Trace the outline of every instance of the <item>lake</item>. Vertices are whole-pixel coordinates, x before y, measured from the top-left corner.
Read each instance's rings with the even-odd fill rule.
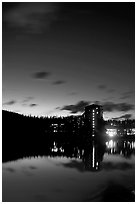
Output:
[[[134,201],[135,181],[135,158],[134,153],[135,143],[132,141],[126,141],[122,143],[122,146],[118,145],[117,141],[110,140],[106,142],[105,151],[100,153],[100,148],[94,143],[89,149],[89,151],[81,150],[77,148],[73,149],[72,155],[65,155],[63,147],[58,148],[55,141],[51,150],[51,154],[47,155],[25,157],[15,160],[4,162],[2,166],[3,170],[3,190],[2,192],[3,202],[53,202],[89,202],[124,201]]]

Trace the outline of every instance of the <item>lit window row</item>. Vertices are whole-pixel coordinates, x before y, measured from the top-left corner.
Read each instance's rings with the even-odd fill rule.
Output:
[[[92,113],[92,137],[95,137],[95,110],[93,108]]]

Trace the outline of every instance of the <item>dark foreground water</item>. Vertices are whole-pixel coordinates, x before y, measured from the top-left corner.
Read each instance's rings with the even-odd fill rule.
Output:
[[[110,140],[106,145],[105,153],[101,154],[98,154],[96,145],[92,145],[89,152],[85,154],[84,151],[77,150],[77,154],[69,156],[65,156],[63,153],[64,149],[60,149],[63,155],[57,156],[58,150],[55,144],[51,150],[53,154],[49,156],[44,156],[32,157],[32,156],[25,158],[3,163],[3,201],[18,202],[56,202],[60,201],[69,202],[81,202],[85,201],[90,202],[123,201],[121,202],[130,201],[128,202],[134,201],[135,177],[135,161],[133,149],[134,149],[134,142],[127,142],[130,151],[125,151],[127,148],[123,142],[123,150],[117,150],[116,143]]]

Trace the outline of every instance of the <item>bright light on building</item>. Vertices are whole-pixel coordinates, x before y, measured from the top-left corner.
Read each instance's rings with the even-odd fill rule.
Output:
[[[127,135],[135,135],[135,128],[131,128],[133,129],[127,129]]]
[[[117,135],[117,129],[107,129],[106,134],[111,137],[113,137]]]

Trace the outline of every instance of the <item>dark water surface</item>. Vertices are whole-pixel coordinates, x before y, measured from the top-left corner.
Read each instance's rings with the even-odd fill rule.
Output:
[[[44,156],[32,156],[16,160],[3,163],[3,201],[17,202],[59,202],[63,201],[66,202],[84,202],[117,201],[134,201],[135,175],[134,142],[127,142],[122,144],[122,148],[118,148],[118,143],[112,140],[106,142],[105,152],[98,153],[97,146],[93,144],[89,151],[80,150],[77,148],[73,149],[73,154],[65,156],[63,148],[58,149],[54,142],[51,152],[52,154]]]

